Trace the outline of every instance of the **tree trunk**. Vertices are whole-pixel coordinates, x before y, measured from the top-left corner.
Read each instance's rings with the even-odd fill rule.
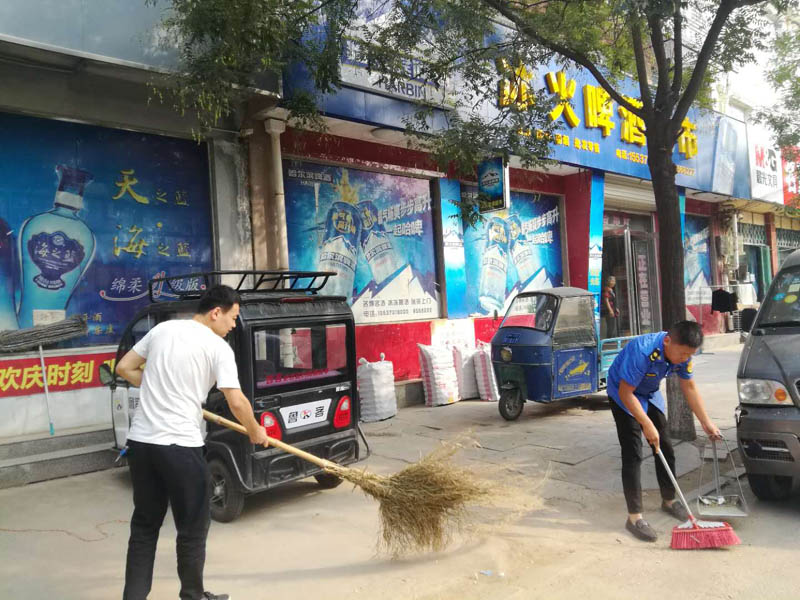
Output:
[[[648,163],[651,174],[656,204],[659,230],[658,245],[661,282],[661,302],[662,328],[668,330],[671,325],[686,318],[684,274],[684,260],[679,198],[675,181],[676,170],[672,158],[672,146],[666,138],[667,126],[663,125],[652,128],[659,133],[648,137]],[[678,381],[673,375],[667,383],[668,419],[670,437],[689,441],[694,440],[696,436],[692,414],[680,390]]]

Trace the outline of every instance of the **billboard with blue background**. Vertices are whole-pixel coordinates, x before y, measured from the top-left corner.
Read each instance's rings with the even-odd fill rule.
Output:
[[[71,341],[70,345],[116,344],[123,327],[147,302],[148,281],[159,274],[172,275],[212,269],[213,261],[207,146],[193,141],[17,115],[0,114],[0,135],[5,142],[0,149],[0,229],[6,238],[15,239],[0,254],[0,329],[25,328],[77,314],[85,314],[89,322],[89,337]],[[184,281],[182,287],[198,288],[199,281]]]
[[[440,314],[436,284],[430,184],[428,180],[286,159],[284,163],[284,183],[290,269],[334,271],[339,274],[329,280],[322,293],[344,296],[350,302],[357,324],[438,318]]]
[[[450,271],[463,270],[466,284],[464,295],[448,293],[448,315],[452,318],[493,315],[496,310],[501,317],[515,295],[520,292],[559,286],[563,283],[559,197],[512,191],[508,209],[491,213],[475,226],[462,225],[464,263],[446,261],[447,282],[458,278],[458,274]],[[478,190],[475,186],[461,185],[461,198],[472,203],[477,200]],[[445,204],[443,200],[443,219]]]

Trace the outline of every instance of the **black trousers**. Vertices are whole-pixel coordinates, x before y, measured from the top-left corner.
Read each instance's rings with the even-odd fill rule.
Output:
[[[207,534],[210,523],[209,498],[209,472],[202,447],[165,446],[132,441],[128,443],[128,458],[133,486],[134,509],[128,548],[123,600],[145,600],[151,589],[156,548],[160,529],[169,503],[171,507],[177,531],[177,567],[181,585],[180,600],[198,600],[204,596],[203,575]]]
[[[623,489],[629,514],[642,513],[641,468],[643,457],[642,428],[635,418],[623,410],[613,399],[609,399],[611,405],[621,449],[622,465],[621,469]],[[666,416],[656,408],[649,404],[647,414],[656,427],[660,437],[660,448],[673,473],[675,473],[675,460],[673,448],[666,432],[667,423]],[[672,501],[675,497],[675,490],[669,477],[660,460],[656,458],[655,462],[657,478],[663,500]]]

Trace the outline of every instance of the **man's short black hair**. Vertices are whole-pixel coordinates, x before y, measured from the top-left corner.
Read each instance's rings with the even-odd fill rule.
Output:
[[[669,335],[672,342],[677,344],[694,348],[698,348],[702,345],[704,337],[701,326],[697,323],[692,321],[685,320],[676,323],[669,329]]]
[[[221,308],[223,312],[229,311],[234,304],[241,304],[241,298],[237,291],[230,287],[225,285],[214,285],[207,290],[200,299],[196,314],[205,314],[217,307]]]

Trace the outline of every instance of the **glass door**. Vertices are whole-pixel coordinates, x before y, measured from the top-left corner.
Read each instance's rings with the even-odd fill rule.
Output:
[[[607,231],[604,235],[603,256],[603,274],[602,278],[603,292],[607,297],[610,280],[613,276],[613,284],[611,297],[615,299],[618,315],[615,319],[609,313],[609,305],[604,305],[601,311],[601,337],[605,338],[637,335],[659,331],[661,327],[655,245],[655,236],[651,233],[631,230],[627,228]],[[606,302],[601,293],[601,304]]]

